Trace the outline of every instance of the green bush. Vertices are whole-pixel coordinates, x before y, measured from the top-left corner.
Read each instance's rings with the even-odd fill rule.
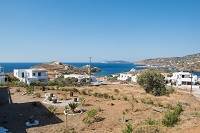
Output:
[[[87,95],[87,93],[86,89],[84,89],[81,91],[83,95]]]
[[[172,112],[165,114],[165,115],[162,121],[162,123],[163,125],[169,127],[173,127],[175,123],[176,125],[177,121],[178,123],[179,115],[174,112]]]
[[[133,132],[133,128],[131,124],[126,124],[125,130],[124,128],[122,131],[122,133],[132,133]]]
[[[83,120],[83,122],[87,124],[91,124],[92,123],[92,119],[88,117],[85,117]]]
[[[106,99],[110,98],[109,97],[109,95],[105,93],[104,92],[103,97]]]
[[[178,102],[178,103],[174,110],[173,111],[166,114],[165,115],[163,119],[162,120],[162,124],[165,126],[169,127],[173,127],[175,123],[176,124],[179,120],[179,117],[181,113],[183,110],[182,106],[180,102]]]
[[[114,92],[119,93],[119,90],[118,89],[114,89]]]
[[[129,101],[128,100],[127,96],[123,96],[123,98],[121,98],[125,101]]]
[[[87,111],[87,113],[88,117],[93,118],[98,114],[98,111],[95,109],[94,109]]]
[[[115,100],[114,96],[113,95],[111,96],[110,97],[111,100]]]
[[[165,87],[164,76],[162,74],[158,73],[155,72],[150,70],[147,70],[143,72],[138,76],[137,77],[137,81],[140,86],[148,93],[150,93],[156,96],[160,96],[165,94],[166,92],[165,93],[166,89]]]
[[[98,93],[96,92],[92,95],[95,97],[99,96],[98,95]]]
[[[167,109],[172,110],[173,108],[174,107],[170,104],[167,104],[166,107]]]
[[[166,90],[166,95],[168,95],[174,92],[174,88],[172,87],[168,88]]]
[[[159,123],[157,121],[153,120],[150,118],[149,117],[146,121],[147,124],[150,125],[157,125]]]
[[[38,98],[42,97],[41,96],[41,94],[39,93],[35,93],[35,96]]]
[[[157,106],[158,104],[158,107],[163,107],[164,105],[160,102],[158,102]]]
[[[196,117],[200,118],[200,112],[192,112],[191,114],[195,117]]]
[[[149,104],[154,105],[154,101],[150,98],[148,99],[141,99],[141,102],[145,104]]]

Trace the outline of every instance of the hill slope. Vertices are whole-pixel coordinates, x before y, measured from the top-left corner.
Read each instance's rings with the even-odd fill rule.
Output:
[[[138,61],[140,62],[135,62],[138,64],[150,65],[154,65],[166,67],[172,67],[178,70],[190,70],[192,65],[192,70],[195,71],[200,71],[200,53],[196,54],[194,54],[181,57],[162,58],[149,59]]]

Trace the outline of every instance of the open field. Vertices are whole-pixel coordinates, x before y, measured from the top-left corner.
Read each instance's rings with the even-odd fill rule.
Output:
[[[175,92],[168,97],[168,96],[155,97],[149,94],[146,94],[143,89],[136,84],[130,85],[122,84],[120,85],[110,85],[92,86],[76,87],[80,93],[74,93],[74,97],[70,97],[69,92],[60,90],[62,89],[48,90],[43,91],[39,89],[35,90],[35,94],[24,95],[21,95],[26,92],[25,88],[18,87],[4,88],[1,87],[0,92],[0,125],[5,127],[14,133],[44,133],[48,132],[50,133],[69,132],[92,133],[120,133],[125,127],[128,122],[134,127],[134,131],[137,132],[140,127],[146,127],[146,132],[148,129],[148,120],[156,121],[156,125],[155,127],[159,129],[159,132],[175,132],[186,133],[191,132],[196,133],[200,131],[200,102],[195,97],[183,92]],[[76,97],[85,99],[85,103],[80,103],[78,107],[84,110],[83,114],[72,116],[65,116],[63,112],[66,108],[63,106],[55,106],[56,110],[52,116],[48,109],[52,105],[41,103],[45,98],[45,93],[52,93],[58,97],[58,101],[62,101],[72,99]],[[178,102],[178,101],[182,103],[184,111],[181,113],[180,120],[174,127],[170,128],[162,126],[161,122],[164,114],[170,110],[164,108],[167,104],[171,104],[174,108]],[[96,109],[99,111],[95,119],[95,121],[90,124],[83,122],[83,119],[87,117],[87,110]],[[32,116],[41,123],[37,126],[33,127],[26,127],[25,123],[31,115]],[[151,108],[158,105],[164,107],[160,109],[162,112],[155,111]],[[94,96],[94,92],[104,94],[102,98]],[[152,99],[153,104],[144,104],[143,101]],[[123,112],[125,113],[124,117],[126,122],[122,122]],[[36,94],[41,94],[41,97],[37,97]],[[33,105],[33,101],[37,103],[37,105]],[[106,96],[112,96],[112,99]]]

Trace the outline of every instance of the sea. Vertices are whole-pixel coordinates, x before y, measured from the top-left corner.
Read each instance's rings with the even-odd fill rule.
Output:
[[[93,75],[96,76],[108,76],[112,74],[115,74],[123,72],[127,72],[131,70],[133,68],[137,70],[141,70],[145,68],[141,67],[140,66],[142,65],[137,65],[133,63],[122,64],[114,63],[115,64],[104,63],[94,62],[90,65],[93,67],[97,67],[101,69],[101,72],[98,72]],[[4,67],[4,72],[13,72],[14,69],[29,69],[30,67],[42,64],[45,64],[41,62],[33,62],[31,63],[0,63],[0,66]],[[88,62],[64,62],[64,64],[68,64],[77,67],[81,67],[89,64]],[[200,72],[192,72],[198,76],[200,76]]]

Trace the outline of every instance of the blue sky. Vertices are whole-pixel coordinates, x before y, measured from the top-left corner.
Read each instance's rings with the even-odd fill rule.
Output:
[[[161,57],[168,57],[181,56],[198,53],[200,52],[200,0],[11,0],[0,0],[0,62],[47,62],[55,60],[65,62],[88,62],[91,55],[94,62],[106,60],[115,60],[138,61],[143,59]]]

